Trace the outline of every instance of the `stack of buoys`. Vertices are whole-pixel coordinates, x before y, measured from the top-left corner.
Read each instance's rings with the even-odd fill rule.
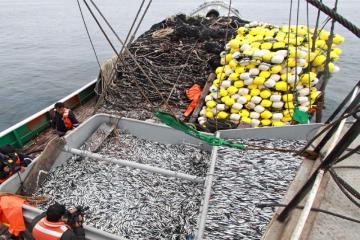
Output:
[[[201,125],[212,119],[229,120],[236,124],[246,123],[252,127],[269,126],[280,126],[292,124],[295,105],[300,111],[309,112],[320,94],[316,87],[319,74],[324,72],[328,45],[329,32],[322,30],[318,33],[315,43],[315,51],[311,51],[314,29],[309,29],[305,26],[284,26],[280,27],[263,23],[252,22],[237,30],[237,35],[226,45],[225,50],[220,54],[222,66],[216,69],[216,77],[205,99],[205,103],[198,120]],[[337,46],[344,42],[344,38],[336,33],[333,38],[330,55],[329,72],[333,73],[340,70],[335,64],[342,52]]]

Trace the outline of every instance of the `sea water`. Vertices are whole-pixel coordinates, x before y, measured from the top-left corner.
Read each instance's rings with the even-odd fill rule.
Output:
[[[0,130],[7,128],[53,103],[94,79],[98,73],[98,67],[83,25],[76,0],[0,0]],[[342,70],[330,80],[327,91],[326,114],[330,113],[359,79],[357,75],[360,58],[357,46],[360,40],[342,26],[336,25],[336,32],[341,34],[346,38],[346,42],[341,46],[343,53],[338,64]],[[259,0],[257,1],[233,1],[233,6],[237,8],[244,19],[251,20],[263,21],[275,24],[288,24],[290,4],[290,0]],[[96,2],[118,33],[124,39],[140,4],[141,0],[128,1],[124,0],[102,0]],[[180,1],[170,0],[154,0],[139,30],[139,35],[153,24],[160,21],[166,17],[182,12],[189,13],[204,1],[184,0]],[[113,52],[86,10],[84,9],[86,20],[98,54],[101,62],[112,56]],[[338,12],[357,25],[360,25],[359,9],[360,4],[358,0],[339,1]],[[300,23],[306,24],[306,0],[300,0]],[[310,24],[314,27],[317,10],[310,5]],[[292,24],[295,24],[296,8],[297,1],[293,0],[294,7]],[[334,0],[323,1],[330,6],[334,5]],[[120,49],[120,44],[112,37],[115,46]],[[330,23],[325,28],[330,30]],[[321,22],[325,19],[323,14]]]

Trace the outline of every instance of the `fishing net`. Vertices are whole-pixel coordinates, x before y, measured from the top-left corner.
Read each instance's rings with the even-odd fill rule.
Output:
[[[233,36],[237,28],[243,25],[244,21],[236,17],[210,19],[199,17],[188,17],[184,15],[177,15],[154,25],[130,45],[129,49],[154,84],[155,88],[149,81],[130,56],[125,54],[123,60],[117,66],[117,77],[109,87],[101,111],[120,114],[124,116],[139,119],[152,118],[154,110],[147,99],[157,108],[162,108],[166,105],[158,93],[156,87],[167,101],[173,112],[181,116],[190,102],[184,91],[196,83],[203,87],[209,74],[220,64],[219,54],[228,40]]]

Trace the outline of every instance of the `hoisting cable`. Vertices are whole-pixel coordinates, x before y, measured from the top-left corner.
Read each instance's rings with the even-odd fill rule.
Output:
[[[300,0],[298,0],[297,5],[296,25],[295,38],[295,80],[294,85],[292,90],[294,101],[294,107],[293,120],[291,120],[301,124],[308,124],[309,122],[309,115],[307,111],[301,111],[299,108],[298,94],[297,87],[296,89],[299,80],[298,65],[298,33],[299,25],[300,5]],[[288,97],[290,95],[286,95],[288,99]],[[289,107],[289,103],[288,105],[288,109]],[[302,67],[301,70],[299,71],[302,71]]]
[[[230,24],[229,20],[232,4],[232,0],[230,0],[229,3],[229,5],[227,17],[228,22],[226,24],[225,38],[224,41],[225,46],[224,47],[226,51],[226,44],[228,36],[229,26]],[[215,106],[215,126],[216,132],[218,129],[218,120],[217,116],[218,114],[218,110]],[[219,79],[220,79],[219,84],[220,86],[222,81],[223,76],[225,73],[224,68],[221,72]],[[226,55],[224,57],[224,67],[227,64]],[[219,90],[218,92],[216,92],[218,98],[219,94]]]
[[[338,178],[333,176],[330,171],[331,176],[332,176],[334,181],[337,185],[339,188],[348,199],[355,205],[360,208],[360,203],[355,199],[350,194],[346,189],[341,183]]]
[[[96,51],[95,47],[90,34],[85,20],[81,6],[79,0],[77,0],[78,7],[80,12],[83,23],[84,26],[89,40],[94,54],[98,65],[99,67],[99,76],[103,82],[102,75],[101,65],[99,59],[99,58]],[[95,91],[98,95],[97,91],[97,87],[95,87]],[[98,85],[99,80],[99,78],[97,83]]]
[[[352,197],[351,198],[350,194],[355,197],[355,198],[360,199],[360,193],[349,184],[336,173],[334,169],[337,166],[332,166],[329,170],[331,175],[333,179],[340,189],[349,199],[351,201],[357,206],[360,207],[360,203]],[[347,158],[356,153],[360,150],[360,145],[358,145],[358,146],[342,156],[338,158],[334,164],[336,164],[342,161]]]
[[[122,42],[120,38],[116,32],[112,27],[95,3],[91,0],[90,0],[91,2],[94,6],[105,22],[116,37],[121,44],[122,44],[123,48],[129,52],[130,52],[127,46],[123,43]],[[141,88],[138,81],[135,76],[132,75],[131,78],[133,80],[140,91],[142,96],[144,97],[153,109],[155,109],[154,105],[152,103]],[[135,35],[149,8],[152,1],[153,0],[150,0],[141,18],[135,31],[134,30],[133,36]],[[151,80],[149,76],[148,78],[149,82],[153,84],[153,87],[155,87],[155,90],[158,90]],[[139,66],[140,66],[137,61],[137,60],[133,58],[134,62]],[[157,72],[158,77],[162,79],[161,75],[158,73]],[[123,61],[124,65],[128,66],[127,68],[129,68],[129,66]],[[144,70],[143,69],[143,74],[146,75]],[[130,38],[129,44],[132,40]],[[171,112],[171,109],[172,108],[168,107],[170,110]],[[125,60],[123,59],[118,58],[118,59],[123,60]],[[133,70],[129,72],[135,72]],[[160,96],[161,98],[161,93]]]
[[[145,0],[142,0],[142,2],[133,21],[131,26],[128,32],[124,43],[126,44],[130,35],[135,24],[140,13],[145,2]],[[110,75],[110,79],[113,79],[117,69],[117,65],[121,59],[117,58],[111,73]],[[120,56],[122,56],[122,54],[124,46],[122,44],[122,47],[119,53],[120,53]]]
[[[346,197],[354,204],[358,207],[360,207],[360,203],[354,198],[360,199],[360,193],[344,180],[337,174],[333,168],[333,165],[334,165],[346,159],[355,153],[360,149],[360,145],[358,145],[358,146],[347,153],[341,156],[336,159],[332,166],[328,168],[329,171],[331,176],[336,184]],[[322,161],[321,157],[319,161]]]
[[[142,2],[133,21],[131,26],[126,37],[124,41],[124,44],[127,45],[128,43],[129,38],[132,32],[133,28],[134,27],[137,20],[141,11],[146,0],[142,0]],[[122,45],[122,47],[120,51],[120,55],[122,54],[124,49],[124,45]],[[142,18],[138,24],[138,26],[141,24],[143,17]],[[147,9],[143,15],[144,17],[145,15],[147,11]],[[129,45],[131,42],[132,41],[129,41]],[[137,26],[136,30],[138,28]],[[136,32],[137,31],[133,32],[136,33]]]
[[[311,50],[311,44],[309,43],[315,44],[314,41],[311,41],[310,34],[310,29],[309,10],[309,4],[310,3],[306,2],[306,16],[307,32],[308,48],[307,61],[308,63],[307,72],[309,80],[310,80],[311,64],[311,52],[315,51],[316,50]],[[320,10],[318,13],[318,16],[316,24],[316,28],[314,32],[314,35],[316,35],[315,34],[317,30],[319,18]],[[309,107],[310,110],[312,107],[311,99],[311,95],[309,93],[308,98],[308,100],[310,104]],[[309,81],[308,84],[309,92],[311,88],[311,81]]]
[[[152,0],[150,0],[147,5],[138,24],[137,25],[137,26],[128,43],[129,44],[122,45],[125,46],[130,45],[133,41],[139,28],[140,27],[142,22],[143,22],[144,17],[145,17],[148,10],[152,2]]]
[[[331,9],[321,2],[320,2],[317,0],[305,0],[326,14],[346,28],[354,34],[359,38],[360,38],[360,29],[355,25],[341,15]]]
[[[286,78],[287,82],[289,78],[289,65],[290,47],[290,36],[291,30],[290,32],[292,18],[293,0],[290,1],[289,17],[287,33],[287,51],[286,68]],[[290,110],[289,113],[292,119],[293,119],[293,114]],[[287,90],[288,92],[290,89],[288,85]],[[295,57],[295,62],[296,60],[296,55]],[[286,96],[288,97],[288,93]],[[285,107],[286,109],[286,104]],[[296,37],[297,39],[297,36]]]
[[[86,1],[87,0],[83,0],[83,1],[91,14],[97,24],[107,41],[114,52],[118,57],[119,57],[118,53],[115,47],[109,38],[105,31],[101,25],[93,12]]]
[[[331,48],[333,40],[334,35],[335,19],[332,19],[332,23],[329,37],[327,40],[327,48],[325,64],[325,70],[321,77],[319,82],[320,86],[319,90],[321,91],[321,95],[320,96],[319,95],[317,100],[318,104],[316,118],[316,122],[321,122],[322,120],[322,114],[324,107],[325,95],[325,91],[324,91],[327,85],[330,75],[329,69],[330,57]],[[338,2],[338,0],[335,0],[334,11],[336,11]]]
[[[111,75],[110,78],[113,79],[117,69],[119,62],[124,61],[123,50],[124,50],[124,46],[130,44],[132,40],[128,41],[130,36],[132,32],[133,27],[134,27],[137,20],[145,2],[145,0],[143,0],[139,8],[131,26],[129,31],[128,32],[125,40],[123,45],[122,46],[120,51],[119,54],[121,57],[122,58],[117,58]],[[133,36],[136,34],[137,30],[141,24],[143,19],[146,14],[151,2],[152,1],[150,1],[141,18],[141,19],[138,24],[137,27],[132,36]]]
[[[340,122],[344,119],[347,118],[360,111],[357,107],[356,109],[349,113],[347,113],[327,125],[318,133],[307,143],[299,153],[299,154],[303,154],[312,143],[328,130],[335,125]]]
[[[315,47],[316,49],[315,43],[316,45],[316,40],[318,33],[318,29],[320,20],[320,16],[321,12],[319,8],[318,10],[315,26],[314,32],[312,38],[312,47],[311,51],[314,52],[315,52]],[[308,9],[309,1],[307,1],[307,11],[309,11]],[[309,61],[309,66],[311,66],[311,64]],[[319,1],[322,2],[322,0]]]
[[[103,83],[102,93],[101,94],[99,100],[98,100],[94,109],[94,113],[97,112],[98,109],[100,105],[106,97],[108,89],[107,88],[105,85],[108,84],[108,85],[112,84],[113,79],[114,80],[117,70],[118,62],[119,64],[120,60],[118,56],[113,66],[110,74],[109,79],[111,82],[111,83],[109,82],[105,84]],[[133,21],[129,31],[128,31],[125,43],[126,44],[134,26],[140,13],[145,2],[145,0],[143,0],[138,10],[134,20]],[[122,52],[123,50],[123,44],[122,47],[119,53],[122,58],[123,56]],[[141,95],[142,93],[142,92],[139,88]],[[138,87],[138,83],[134,83],[137,85]]]
[[[332,177],[337,179],[340,184],[350,193],[356,198],[360,200],[360,193],[355,189],[348,183],[342,178],[332,169],[330,168],[329,170]]]
[[[314,207],[310,210],[313,211],[318,212],[330,215],[340,218],[350,221],[358,223],[360,223],[360,220],[356,219],[340,214],[336,213],[326,210],[318,208],[314,208]],[[261,208],[270,207],[284,207],[288,206],[286,204],[274,203],[264,203],[262,204],[258,204],[255,206]],[[302,209],[305,207],[303,206],[297,206],[294,208],[298,209]]]
[[[328,81],[330,77],[330,72],[329,68],[330,58],[331,47],[333,43],[334,34],[335,22],[336,22],[335,19],[332,19],[332,22],[330,31],[330,35],[327,41],[327,52],[325,64],[325,72],[323,76],[324,79],[320,87],[320,90],[323,94],[322,95],[323,99],[324,97],[324,91],[327,85]],[[337,10],[338,0],[335,0],[334,11],[336,12]]]
[[[320,87],[321,94],[318,98],[317,101],[318,101],[317,105],[316,118],[316,122],[321,122],[322,120],[322,113],[324,108],[325,94],[325,89],[330,77],[329,67],[330,59],[331,46],[333,41],[334,35],[335,19],[333,19],[331,25],[330,35],[328,40],[327,41],[327,48],[325,64],[325,70],[324,74],[320,77],[321,80],[319,84],[321,84]],[[339,0],[335,0],[334,12],[335,10],[336,12],[338,1]],[[321,33],[322,29],[318,32]],[[327,22],[323,25],[327,24]]]
[[[132,41],[133,35],[134,37],[137,32],[137,31],[143,20],[150,6],[151,2],[150,0],[144,12],[143,13],[141,18],[137,25],[137,26],[134,32],[132,34],[133,27],[134,27],[137,20],[144,5],[145,1],[146,0],[143,0],[139,8],[131,26],[130,30],[129,30],[123,45],[122,46],[120,52],[121,59],[117,58],[114,68],[113,74],[114,76],[118,65],[121,61],[124,62],[125,57],[123,53],[124,49],[124,46],[130,45]],[[129,41],[130,34],[131,36],[130,40]],[[137,85],[138,85],[138,83],[134,83]],[[114,77],[113,75],[112,77]]]
[[[350,156],[354,154],[359,154],[360,146],[359,144],[357,147],[350,150],[349,152],[338,158],[334,164],[334,165],[342,161]]]
[[[84,26],[89,40],[95,56],[100,70],[101,72],[101,65],[95,48],[92,40],[86,23],[81,6],[79,0],[77,0],[78,7],[81,15]]]
[[[124,46],[124,43],[120,38],[117,33],[116,33],[100,10],[93,1],[91,1],[94,6],[105,22],[112,31],[120,43],[123,45],[125,50],[129,55],[137,66],[154,88],[157,93],[165,104],[165,105],[171,113],[175,115],[175,114],[168,104],[166,104],[164,96],[161,94],[159,90],[146,72],[143,68],[139,63],[136,58],[130,51],[127,46]],[[106,34],[97,19],[93,12],[87,3],[86,0],[83,0],[85,3],[88,9],[103,33],[104,34]],[[115,53],[116,53],[120,59],[120,54],[116,51],[108,37],[106,36]]]
[[[93,12],[86,1],[87,0],[83,0],[85,4],[95,21],[103,34],[111,47],[115,53],[118,57],[119,58],[120,58],[119,54],[115,48],[113,44],[106,33],[101,25]],[[152,102],[148,99],[145,100],[147,100],[151,103]],[[142,91],[141,88],[138,90]],[[123,44],[122,41],[121,43]]]
[[[196,47],[199,40],[197,39],[194,44],[192,48],[190,49],[190,53],[189,53],[185,63],[181,70],[180,69],[180,73],[179,73],[177,78],[166,100],[166,104],[168,104],[169,101],[173,92],[174,91],[179,80],[183,72],[186,67],[191,56]]]

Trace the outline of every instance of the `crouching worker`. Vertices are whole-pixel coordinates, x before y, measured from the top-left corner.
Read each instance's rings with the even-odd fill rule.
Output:
[[[24,154],[18,153],[16,151],[11,145],[6,145],[2,147],[0,147],[0,184],[7,180],[11,176],[18,171],[23,172],[25,171],[25,167],[26,167],[31,163],[32,159],[28,156]]]
[[[55,104],[55,115],[53,121],[53,128],[55,128],[56,132],[59,136],[64,136],[67,131],[72,129],[78,126],[80,124],[79,123],[74,114],[70,109],[65,108],[64,103],[60,102],[59,102]]]
[[[83,217],[83,213],[76,208],[66,210],[65,206],[57,203],[49,206],[46,212],[41,214],[34,219],[32,223],[32,229],[29,230],[32,232],[32,237],[36,240],[85,240],[85,234],[84,230],[82,226],[84,218]]]

